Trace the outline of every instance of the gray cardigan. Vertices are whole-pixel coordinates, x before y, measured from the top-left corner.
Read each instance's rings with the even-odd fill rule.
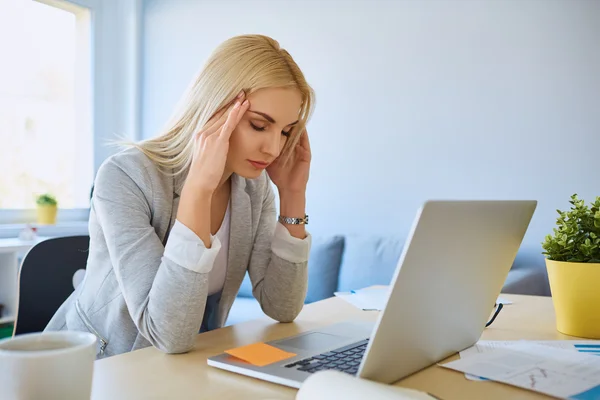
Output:
[[[181,353],[192,349],[206,314],[210,315],[216,329],[224,325],[245,274],[249,272],[254,294],[266,315],[280,322],[292,322],[302,309],[307,291],[307,263],[311,240],[310,234],[303,240],[294,238],[276,222],[275,198],[269,179],[265,173],[253,181],[234,174],[232,178],[230,239],[225,284],[216,301],[207,300],[208,278],[214,258],[201,253],[208,251],[199,239],[197,243],[179,243],[183,239],[174,235],[169,241],[169,234],[176,221],[179,198],[186,174],[174,177],[161,173],[151,161],[137,149],[127,149],[107,159],[99,169],[96,178],[89,223],[90,245],[85,279],[58,310],[45,330],[73,330],[90,331],[98,337],[98,359],[153,345],[167,353]],[[168,257],[165,247],[173,253],[190,245],[196,246],[196,252],[200,256],[193,267],[182,265],[181,257]]]

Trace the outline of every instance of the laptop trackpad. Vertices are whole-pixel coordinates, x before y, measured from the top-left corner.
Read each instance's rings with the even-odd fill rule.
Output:
[[[338,343],[340,343],[340,339],[346,339],[348,338],[335,335],[317,332],[304,335],[279,342],[276,344],[298,349],[307,350],[325,348],[333,347]]]

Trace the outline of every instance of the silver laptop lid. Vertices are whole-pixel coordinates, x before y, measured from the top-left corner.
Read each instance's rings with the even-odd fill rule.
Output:
[[[479,339],[505,281],[537,205],[537,201],[485,201],[428,201],[419,210],[408,237],[390,286],[390,293],[386,308],[380,315],[360,367],[359,376],[381,382],[391,383],[441,360],[472,345]]]

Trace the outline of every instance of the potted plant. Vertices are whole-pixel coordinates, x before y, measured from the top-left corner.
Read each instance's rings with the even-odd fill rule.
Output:
[[[557,227],[553,228],[553,235],[547,235],[542,243],[553,301],[556,314],[557,330],[562,333],[573,336],[596,339],[600,339],[600,196],[588,206],[574,194],[570,200],[571,208],[567,211],[557,210],[559,216],[556,222]]]
[[[43,194],[38,196],[36,200],[37,208],[37,219],[39,224],[56,224],[57,209],[57,201],[55,197],[49,194]]]

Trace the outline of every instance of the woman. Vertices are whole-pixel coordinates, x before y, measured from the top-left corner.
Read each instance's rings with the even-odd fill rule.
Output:
[[[167,353],[187,352],[192,348],[198,333],[223,326],[245,274],[249,272],[254,294],[265,314],[280,322],[292,322],[302,309],[307,289],[307,266],[311,237],[306,231],[305,197],[311,154],[305,126],[312,110],[314,94],[292,57],[271,38],[258,35],[246,35],[229,39],[217,48],[193,83],[179,110],[163,133],[156,138],[138,143],[106,160],[97,172],[89,222],[90,246],[85,279],[54,315],[45,330],[81,330],[93,332],[99,339],[98,359],[152,345]],[[278,220],[271,180],[278,189],[280,206]]]

